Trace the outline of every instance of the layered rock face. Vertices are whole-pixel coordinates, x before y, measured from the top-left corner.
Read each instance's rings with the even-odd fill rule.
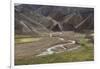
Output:
[[[94,10],[93,8],[89,8],[75,7],[69,7],[59,6],[55,6],[39,5],[31,5],[25,4],[22,4],[15,6],[15,34],[30,34],[35,35],[36,33],[36,35],[41,33],[46,32],[48,33],[58,31],[58,32],[63,31],[74,31],[81,32],[85,30],[93,30],[94,28]]]

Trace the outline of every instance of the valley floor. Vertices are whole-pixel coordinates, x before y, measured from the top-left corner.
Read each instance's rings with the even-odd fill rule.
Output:
[[[68,62],[72,62],[89,61],[93,61],[94,59],[94,44],[93,42],[91,38],[90,40],[90,35],[92,34],[88,34],[88,38],[86,34],[71,32],[63,32],[61,35],[61,32],[57,32],[53,33],[50,34],[52,34],[52,38],[48,33],[43,36],[39,37],[34,37],[22,35],[18,36],[20,35],[15,36],[15,65],[20,65],[37,64],[53,63]],[[70,41],[74,41],[74,43],[72,42]],[[49,52],[48,50],[49,48]],[[53,53],[50,53],[51,52]],[[45,53],[47,54],[44,54]],[[44,55],[41,55],[42,54]]]

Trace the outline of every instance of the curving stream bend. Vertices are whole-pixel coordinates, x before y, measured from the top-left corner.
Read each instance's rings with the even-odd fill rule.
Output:
[[[79,48],[81,46],[76,46],[72,48],[68,49],[64,46],[67,45],[71,45],[76,44],[76,41],[72,40],[68,40],[68,43],[58,44],[53,46],[46,49],[47,50],[35,56],[40,56],[47,55],[55,53],[58,53],[66,51],[71,51]],[[57,50],[59,48],[63,49],[60,51],[54,51]]]

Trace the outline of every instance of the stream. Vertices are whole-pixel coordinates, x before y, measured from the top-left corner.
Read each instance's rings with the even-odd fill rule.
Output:
[[[66,47],[64,46],[68,45],[72,45],[76,44],[76,41],[72,40],[68,40],[68,42],[62,44],[58,44],[53,46],[46,49],[47,50],[35,56],[40,56],[47,55],[55,53],[58,53],[66,51],[71,51],[79,48],[81,46],[76,46],[69,49]],[[60,47],[61,51],[54,51],[59,49]]]

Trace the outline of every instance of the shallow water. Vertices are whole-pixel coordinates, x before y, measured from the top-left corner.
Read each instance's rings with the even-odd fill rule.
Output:
[[[35,56],[40,56],[47,55],[55,53],[58,53],[66,51],[71,51],[79,48],[81,46],[76,46],[72,48],[68,49],[65,47],[63,46],[68,45],[72,45],[76,43],[76,41],[71,40],[67,40],[70,42],[68,43],[58,44],[53,46],[46,49],[47,50]],[[63,50],[59,51],[55,51],[53,50],[57,50],[57,48],[61,48]]]

